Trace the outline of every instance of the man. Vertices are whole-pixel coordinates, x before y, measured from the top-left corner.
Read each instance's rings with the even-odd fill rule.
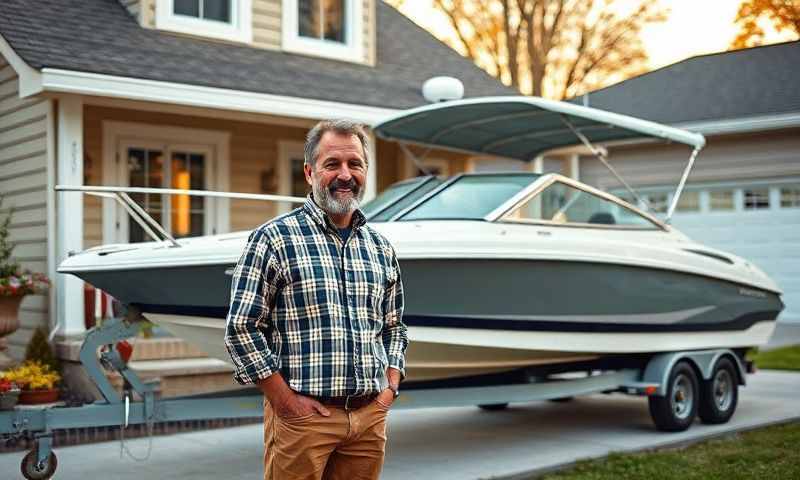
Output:
[[[349,121],[322,121],[308,133],[305,148],[304,176],[313,189],[302,207],[255,228],[233,273],[225,342],[234,363],[236,380],[243,384],[256,384],[265,393],[265,479],[378,479],[384,458],[386,415],[397,394],[405,364],[406,328],[402,322],[403,296],[398,260],[390,243],[365,223],[365,217],[358,207],[363,197],[369,160],[368,138],[362,127]]]

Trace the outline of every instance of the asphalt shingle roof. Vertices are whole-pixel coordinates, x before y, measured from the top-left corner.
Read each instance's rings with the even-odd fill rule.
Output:
[[[0,5],[0,33],[26,63],[38,70],[45,67],[299,97],[391,108],[408,108],[426,103],[421,94],[422,83],[430,77],[444,75],[458,77],[465,85],[465,97],[517,94],[514,90],[505,86],[382,1],[377,0],[377,63],[374,67],[186,37],[141,27],[117,0],[1,0]]]
[[[800,112],[800,89],[797,84],[800,71],[800,41],[779,44],[694,57],[593,92],[588,93],[588,106],[668,124],[730,119]],[[584,97],[578,97],[570,101],[584,105]]]

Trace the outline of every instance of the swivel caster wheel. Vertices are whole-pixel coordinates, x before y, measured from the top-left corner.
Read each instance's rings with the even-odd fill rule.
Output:
[[[34,449],[27,453],[21,463],[21,472],[24,477],[29,480],[49,480],[54,474],[57,467],[57,458],[54,452],[51,452],[47,458],[40,463],[37,460],[37,451]]]

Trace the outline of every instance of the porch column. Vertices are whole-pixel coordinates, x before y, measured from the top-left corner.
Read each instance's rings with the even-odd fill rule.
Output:
[[[565,165],[564,172],[565,170],[565,175],[572,179],[576,180],[580,180],[580,155],[576,153],[568,155],[564,160]]]
[[[534,159],[532,163],[532,169],[533,173],[537,173],[539,174],[543,173],[543,169],[544,169],[543,165],[544,157],[541,155],[537,155]]]
[[[78,186],[83,184],[83,100],[78,97],[66,97],[58,100],[57,127],[57,144],[56,172],[57,184]],[[83,248],[83,194],[78,193],[59,192],[56,198],[56,261],[59,265],[68,255],[69,251],[80,252]],[[56,335],[63,338],[81,335],[85,331],[84,322],[84,306],[83,281],[71,275],[57,274],[55,279],[57,328]]]

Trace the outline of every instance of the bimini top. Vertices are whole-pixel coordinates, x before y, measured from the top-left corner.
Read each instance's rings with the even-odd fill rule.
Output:
[[[596,143],[646,137],[659,138],[689,145],[699,150],[706,144],[702,135],[644,120],[592,108],[534,97],[505,97],[487,97],[437,103],[407,110],[374,126],[374,133],[385,139],[529,161],[545,151],[582,143],[573,128],[592,143]]]

